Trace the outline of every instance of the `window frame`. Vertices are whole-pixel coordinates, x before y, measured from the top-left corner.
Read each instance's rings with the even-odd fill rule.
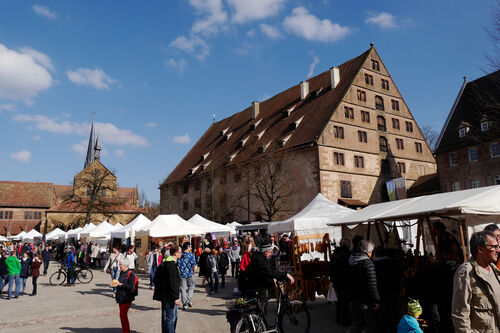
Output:
[[[406,166],[405,162],[397,162],[398,171],[401,175],[406,174]]]
[[[390,90],[390,88],[389,81],[385,79],[381,78],[381,85],[382,89],[386,90]]]
[[[358,141],[362,143],[367,143],[367,133],[366,131],[358,130]]]
[[[382,96],[376,95],[375,98],[375,108],[376,110],[385,111],[384,100]]]
[[[423,153],[423,147],[422,143],[418,142],[415,142],[415,148],[417,153]]]
[[[355,155],[354,158],[354,165],[357,169],[358,168],[364,169],[364,157],[359,155]]]
[[[353,119],[354,121],[354,108],[346,106],[344,106],[344,114],[345,118],[349,119]]]
[[[410,121],[405,121],[406,125],[406,132],[413,133],[413,123]]]
[[[389,150],[389,146],[387,138],[384,136],[380,136],[379,139],[379,150],[383,152],[388,152]],[[383,143],[384,141],[384,145]]]
[[[402,150],[404,150],[404,142],[402,138],[396,138],[395,141],[396,139],[396,143],[397,149]]]
[[[452,152],[448,154],[448,163],[450,167],[457,166],[458,164],[458,156],[456,152]]]
[[[334,152],[334,164],[340,166],[345,166],[345,157],[344,153],[336,152]]]
[[[365,102],[366,102],[366,92],[360,89],[357,89],[357,95],[358,101]]]
[[[385,117],[380,115],[377,115],[377,128],[380,132],[381,131],[387,132],[387,128],[386,121]]]
[[[340,183],[340,194],[342,198],[352,198],[352,185],[351,181],[347,181],[341,180]]]
[[[391,99],[391,104],[392,110],[396,111],[400,111],[399,102],[398,100]]]
[[[341,126],[334,125],[334,137],[338,139],[344,139],[344,128]]]
[[[478,148],[476,147],[472,147],[468,149],[468,154],[469,162],[472,163],[478,162],[479,158],[478,153]],[[473,160],[471,155],[472,151],[475,151],[475,160]]]
[[[464,127],[460,128],[459,129],[459,138],[462,138],[466,136],[466,128]]]
[[[471,181],[471,189],[478,188],[482,187],[481,186],[481,182],[480,178],[472,178]]]
[[[458,181],[454,181],[456,182],[451,182],[450,185],[450,192],[459,191],[460,191],[460,182]]]
[[[500,157],[500,144],[499,142],[495,142],[490,144],[490,155],[493,159],[494,158]],[[494,154],[494,151],[493,146],[496,145],[498,147],[496,151],[497,153],[498,154]]]
[[[391,118],[392,120],[392,125],[393,129],[395,129],[400,130],[400,124],[399,119],[395,118]]]
[[[360,111],[361,113],[361,121],[363,122],[370,123],[370,112],[368,111],[362,110]]]
[[[373,86],[373,76],[369,74],[365,73],[365,84]]]
[[[379,61],[372,59],[371,58],[372,66],[372,70],[380,71],[380,65]]]
[[[481,131],[484,132],[488,131],[489,130],[489,126],[488,121],[484,121],[480,123]],[[486,126],[483,126],[484,125]]]

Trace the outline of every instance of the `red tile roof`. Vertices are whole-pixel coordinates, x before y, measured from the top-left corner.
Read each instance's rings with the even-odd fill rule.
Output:
[[[190,177],[190,170],[204,163],[211,163],[210,167],[216,169],[223,166],[240,163],[248,160],[255,156],[257,148],[284,138],[292,134],[283,149],[289,149],[316,142],[332,115],[353,81],[371,50],[370,49],[361,55],[339,66],[341,80],[336,88],[331,90],[330,71],[324,72],[308,80],[309,84],[309,95],[301,101],[300,83],[259,104],[259,115],[253,120],[251,114],[252,106],[246,109],[211,125],[189,152],[162,184],[180,181]],[[297,128],[292,131],[290,125],[302,118]],[[293,107],[293,110],[288,117],[283,117],[283,112]],[[226,129],[225,135],[232,133],[226,142],[221,133]],[[243,147],[238,148],[238,143],[250,137]],[[202,168],[198,168],[192,173],[195,175],[201,172]],[[237,152],[236,156],[230,161],[228,157]],[[265,130],[260,139],[255,136]],[[257,124],[256,128],[252,129],[253,124]],[[203,155],[207,156],[202,160]]]
[[[54,185],[54,189],[56,196],[58,204],[59,203],[68,199],[73,195],[73,186],[71,185]]]
[[[7,207],[34,207],[47,208],[51,206],[53,197],[53,183],[37,182],[29,182],[7,181],[0,181],[0,206]]]
[[[70,200],[62,203],[47,210],[47,213],[69,213],[67,212],[74,213],[81,213],[85,212],[85,207],[82,206],[77,202]],[[122,203],[118,200],[116,200],[117,204],[109,208],[109,211],[117,214],[134,213],[140,213],[139,209],[131,206],[126,203]]]

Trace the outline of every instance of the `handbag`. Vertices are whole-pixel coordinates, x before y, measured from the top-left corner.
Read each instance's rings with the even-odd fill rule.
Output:
[[[332,302],[336,302],[338,300],[337,297],[336,293],[333,287],[333,283],[331,281],[330,283],[327,296],[327,301]]]
[[[113,265],[116,260],[117,262],[118,255],[118,253],[115,257],[115,259],[111,262],[109,266],[112,266]],[[107,274],[111,274],[111,269],[109,268],[107,268],[106,271]]]

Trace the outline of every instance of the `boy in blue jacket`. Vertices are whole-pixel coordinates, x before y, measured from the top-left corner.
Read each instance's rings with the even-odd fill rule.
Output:
[[[409,299],[408,306],[408,314],[404,315],[399,323],[398,328],[398,333],[423,333],[423,330],[421,329],[417,320],[422,313],[422,308],[417,300]]]

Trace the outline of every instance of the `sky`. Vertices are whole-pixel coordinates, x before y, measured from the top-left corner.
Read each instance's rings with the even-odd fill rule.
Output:
[[[73,178],[83,167],[93,112],[102,147],[101,162],[117,175],[119,186],[137,187],[146,194],[148,200],[159,201],[160,193],[158,187],[212,123],[245,109],[254,101],[263,101],[286,89],[363,53],[373,43],[420,127],[429,125],[439,133],[465,77],[471,81],[485,75],[488,67],[485,55],[493,49],[484,29],[489,27],[496,0],[353,1],[349,0],[164,0],[137,1],[123,0],[49,1],[0,0],[0,180],[53,182],[62,185],[72,184]]]

